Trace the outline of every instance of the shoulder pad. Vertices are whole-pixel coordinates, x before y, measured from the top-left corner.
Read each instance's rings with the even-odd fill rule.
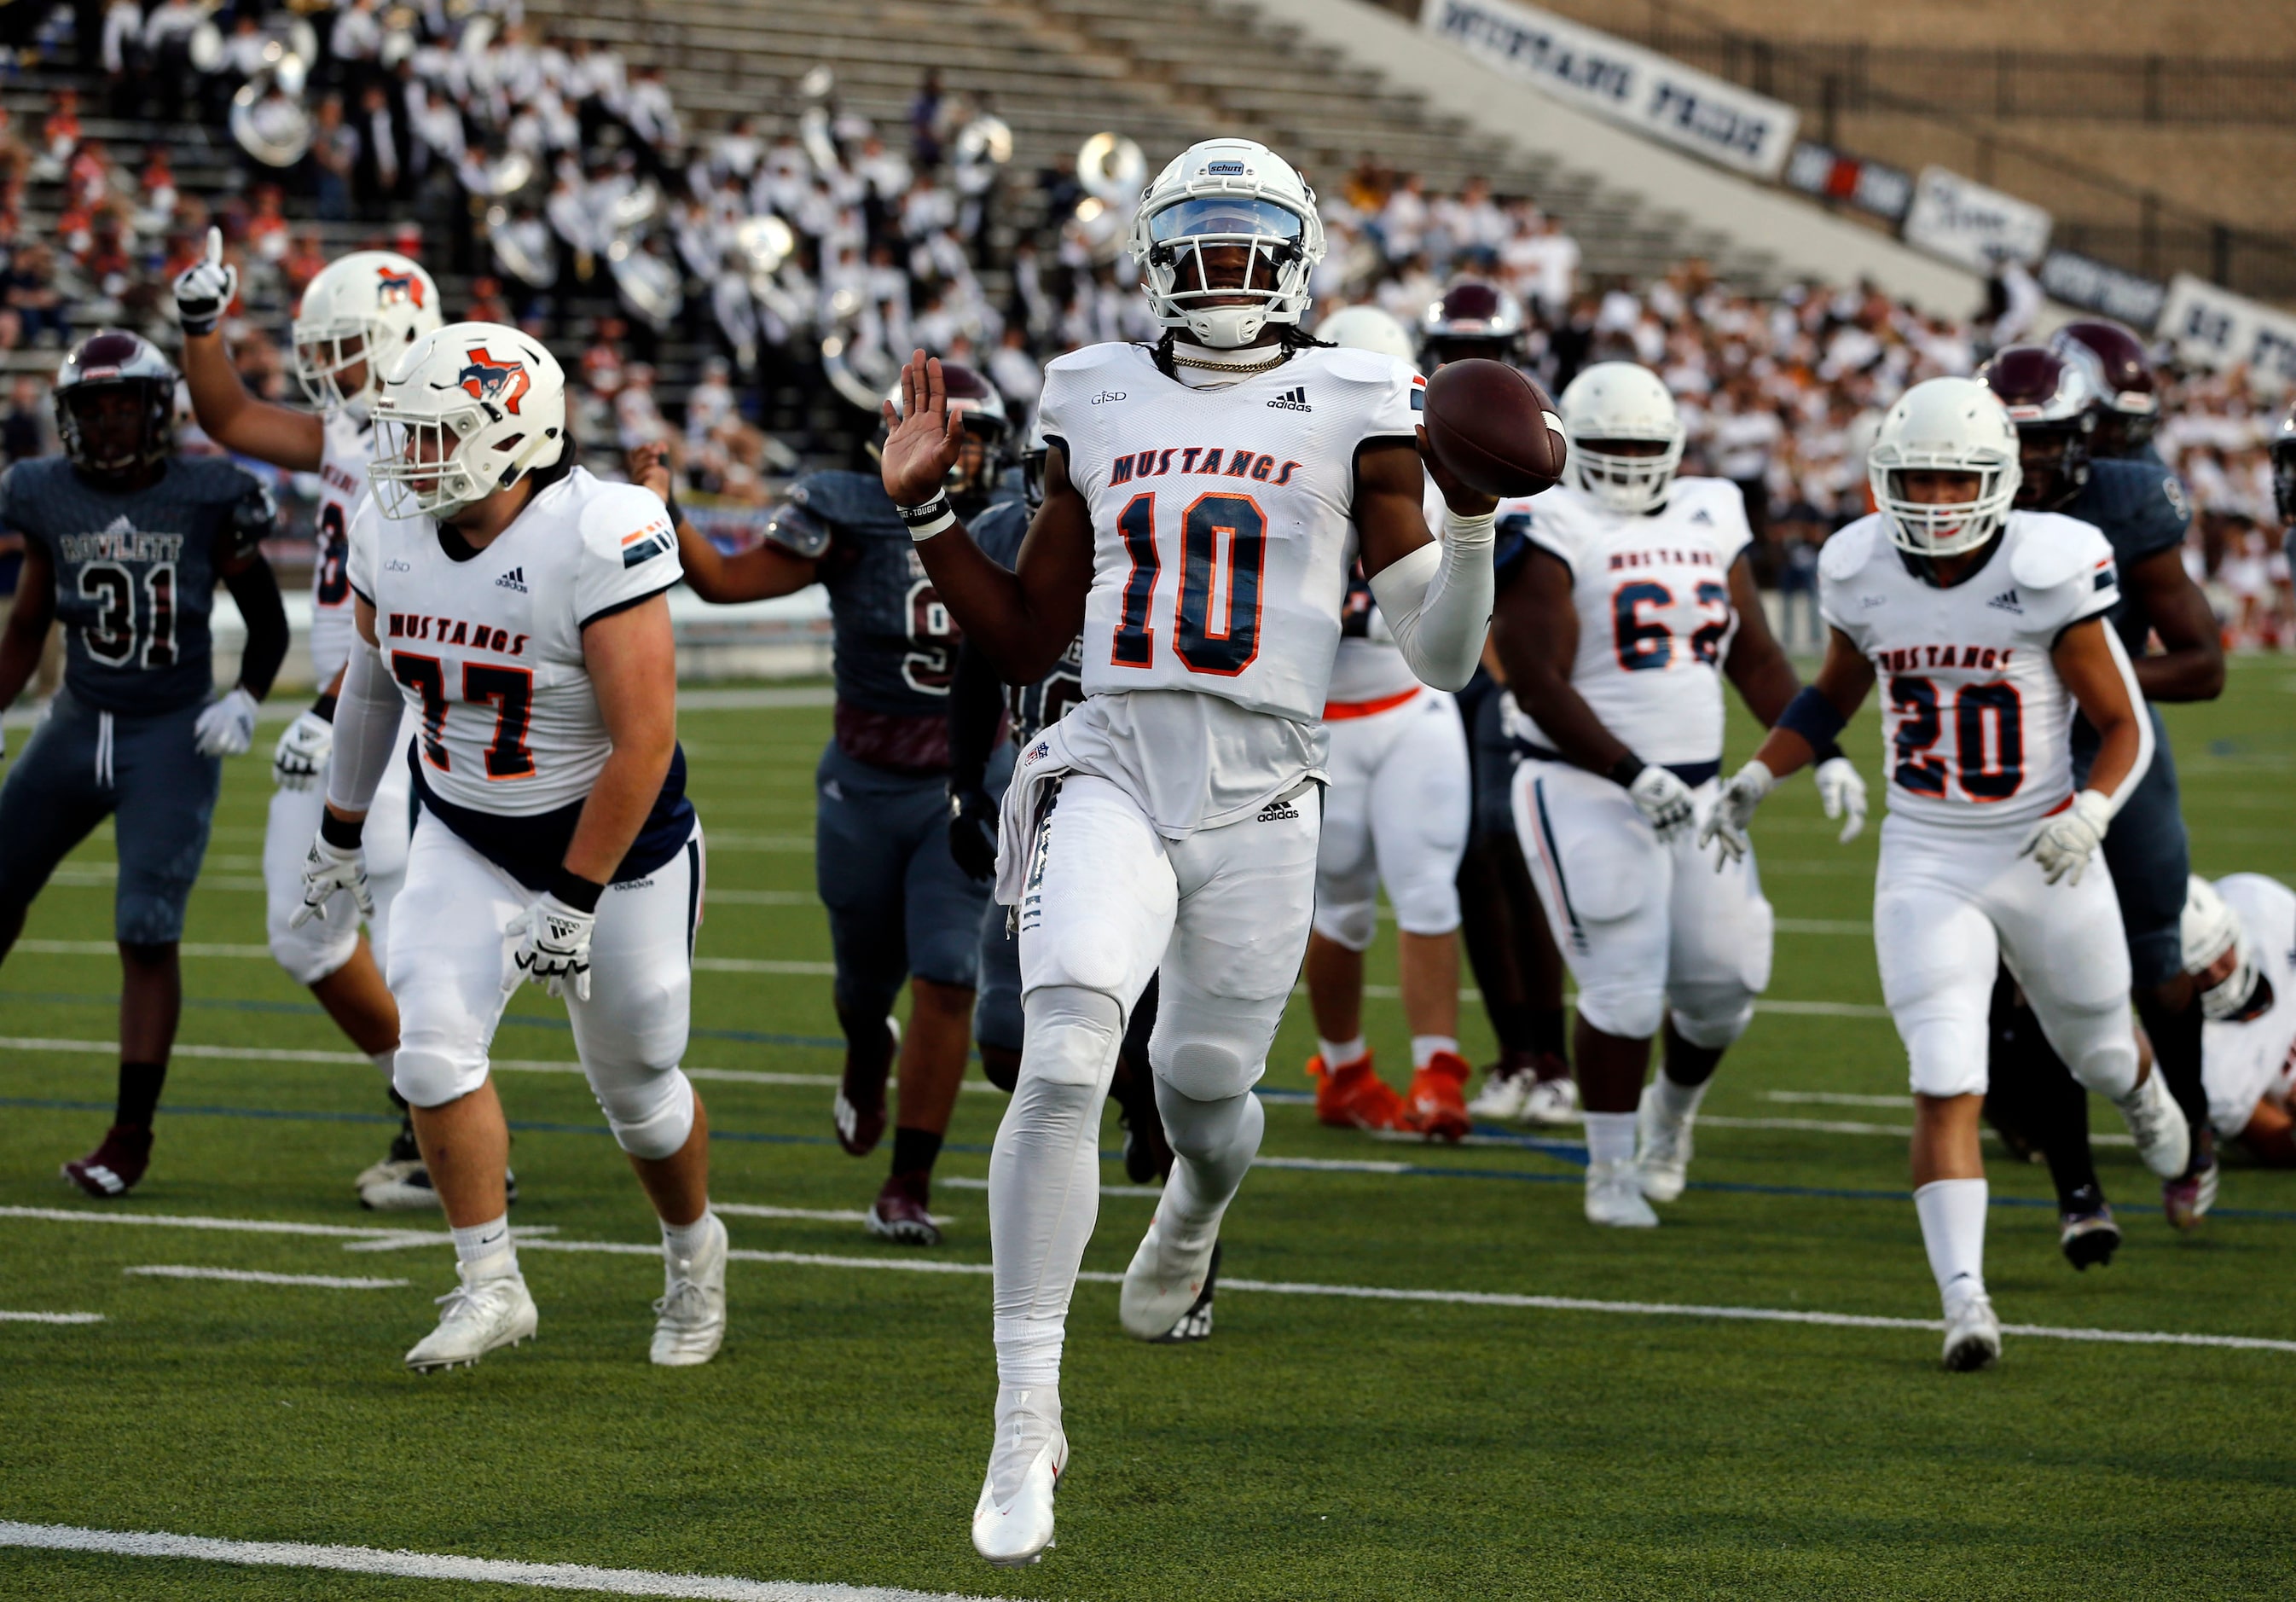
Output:
[[[2035,591],[2053,589],[2085,576],[2100,564],[2110,564],[2113,554],[2103,533],[2093,524],[2055,513],[2013,513],[2012,516],[2017,537],[2010,553],[2011,575],[2021,587]]]
[[[1135,356],[1146,357],[1146,347],[1119,341],[1104,341],[1081,347],[1055,357],[1046,364],[1045,372],[1048,382],[1056,374],[1078,374],[1124,361]]]
[[[1848,581],[1873,560],[1877,543],[1884,538],[1880,513],[1861,518],[1836,531],[1821,546],[1818,563],[1821,579],[1835,582]]]
[[[231,505],[228,542],[233,558],[256,552],[261,542],[276,532],[278,519],[276,503],[270,489],[254,476],[234,467],[234,471],[240,482],[234,487],[239,492]]]
[[[627,532],[634,520],[660,519],[666,515],[666,506],[659,496],[642,487],[632,483],[594,481],[577,514],[585,531],[611,526],[617,534]]]
[[[763,532],[763,539],[803,559],[817,560],[827,552],[833,534],[830,524],[802,502],[802,485],[789,499],[773,510]]]
[[[1351,348],[1310,348],[1304,354],[1312,354],[1335,379],[1384,386],[1407,381],[1414,374],[1408,365],[1392,357]]]

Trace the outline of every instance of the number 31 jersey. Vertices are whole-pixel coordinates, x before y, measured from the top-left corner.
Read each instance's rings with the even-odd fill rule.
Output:
[[[1406,364],[1364,351],[1308,347],[1267,371],[1223,388],[1193,389],[1162,374],[1147,346],[1107,343],[1073,352],[1050,364],[1039,408],[1045,436],[1062,451],[1069,479],[1092,509],[1096,555],[1082,636],[1082,684],[1087,695],[1151,690],[1196,692],[1303,725],[1323,717],[1354,548],[1353,503],[1356,451],[1369,440],[1414,437],[1424,384]]]
[[[1725,711],[1720,670],[1739,623],[1729,596],[1729,570],[1752,539],[1738,488],[1726,480],[1683,476],[1673,481],[1666,505],[1648,515],[1611,511],[1571,487],[1558,487],[1525,504],[1529,542],[1567,565],[1579,632],[1570,682],[1608,730],[1646,761],[1677,768],[1718,763],[1722,753]],[[1552,749],[1554,743],[1519,710],[1511,718],[1511,732],[1532,745]]]
[[[524,817],[575,807],[587,796],[611,749],[582,653],[585,627],[665,591],[683,577],[674,535],[662,501],[643,487],[602,482],[579,467],[538,492],[503,534],[481,550],[428,518],[384,519],[371,497],[359,508],[351,529],[349,583],[373,606],[383,661],[420,723],[418,776],[425,791],[469,811]]]
[[[2062,807],[2072,794],[2070,733],[2074,704],[2049,654],[2062,634],[2076,623],[2109,614],[2120,599],[2112,549],[2095,526],[2054,513],[2015,512],[1983,566],[1948,589],[1926,582],[1913,572],[1877,513],[1841,529],[1822,549],[1819,566],[1821,614],[1874,663],[1881,698],[1890,812],[1962,828],[2028,824]]]

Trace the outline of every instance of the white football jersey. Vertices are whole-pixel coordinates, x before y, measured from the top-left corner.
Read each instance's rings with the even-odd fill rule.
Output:
[[[1736,486],[1718,478],[1677,477],[1664,506],[1649,514],[1616,513],[1569,486],[1559,486],[1529,501],[1503,505],[1501,513],[1527,513],[1529,541],[1569,568],[1579,634],[1570,681],[1607,729],[1645,761],[1676,768],[1718,762],[1722,752],[1725,713],[1721,670],[1740,621],[1730,599],[1729,570],[1752,538]],[[1553,749],[1554,743],[1528,715],[1515,709],[1509,731],[1534,746]]]
[[[1326,702],[1354,546],[1352,504],[1357,448],[1370,439],[1414,439],[1423,382],[1406,363],[1358,350],[1308,347],[1271,370],[1221,389],[1193,389],[1161,374],[1146,346],[1104,343],[1066,355],[1049,365],[1040,407],[1043,433],[1062,450],[1070,480],[1092,508],[1096,563],[1084,623],[1083,682],[1087,696],[1148,690],[1184,691],[1224,699],[1247,710],[1308,724],[1320,719]]]
[[[476,552],[428,517],[385,520],[370,497],[351,524],[350,584],[373,608],[382,655],[418,724],[422,780],[441,800],[496,815],[529,816],[567,807],[586,798],[611,750],[582,653],[584,627],[666,590],[683,577],[675,538],[662,500],[643,487],[601,481],[579,466],[537,494],[501,537]]]
[[[313,571],[313,611],[310,647],[317,683],[324,690],[346,664],[356,633],[348,576],[348,530],[359,506],[367,496],[369,464],[373,456],[372,426],[364,415],[340,409],[323,417],[323,448],[318,476],[321,485],[316,528],[316,555]]]
[[[1882,514],[1871,514],[1837,531],[1821,550],[1820,612],[1874,663],[1881,701],[1890,812],[1957,826],[2025,826],[2066,804],[2072,793],[2070,727],[2076,708],[2049,654],[2066,628],[2110,612],[2120,599],[2112,549],[2095,525],[2054,513],[2015,512],[1985,565],[1949,589],[1917,578],[1890,538]]]
[[[2258,969],[2275,990],[2274,1006],[2248,1023],[2209,1023],[2203,1025],[2203,1080],[2211,1121],[2220,1136],[2230,1138],[2245,1127],[2259,1101],[2268,1096],[2285,1102],[2296,1076],[2296,892],[2272,878],[2256,874],[2235,874],[2215,882],[2217,890],[2239,916],[2250,941]]]

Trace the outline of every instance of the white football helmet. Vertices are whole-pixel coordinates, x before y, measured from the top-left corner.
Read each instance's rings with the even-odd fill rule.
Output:
[[[376,454],[368,473],[380,512],[394,519],[422,514],[444,521],[495,490],[509,488],[531,469],[555,464],[567,448],[565,375],[545,347],[515,329],[488,323],[459,323],[429,333],[398,358],[373,398],[372,415],[377,430]]]
[[[2259,1015],[2273,1004],[2271,987],[2259,973],[2250,938],[2237,913],[2209,881],[2194,874],[2188,878],[2188,896],[2180,918],[2182,966],[2202,984],[2201,1003],[2204,1018],[2210,1021],[2241,1020]]]
[[[307,287],[291,327],[293,367],[310,404],[324,412],[371,400],[397,356],[443,325],[439,290],[430,276],[417,262],[394,252],[368,250],[346,255],[326,267]],[[347,367],[365,363],[364,382],[347,394],[338,381]]]
[[[2021,481],[2019,436],[2006,407],[1988,388],[1970,378],[1943,377],[1923,382],[1906,391],[1885,414],[1867,457],[1869,483],[1896,546],[1911,554],[1933,558],[1963,554],[1986,546],[2003,527]],[[1913,500],[1906,494],[1903,474],[1923,471],[1970,474],[1980,479],[1979,493],[1972,501],[1936,505]]]
[[[1192,341],[1210,349],[1237,349],[1250,343],[1268,322],[1298,324],[1309,304],[1308,282],[1327,247],[1313,193],[1287,162],[1257,142],[1227,136],[1197,143],[1169,163],[1144,193],[1128,245],[1155,320],[1164,328],[1185,330]],[[1222,247],[1242,247],[1247,253],[1242,283],[1215,288],[1201,253]]]
[[[1561,396],[1557,408],[1568,442],[1568,477],[1572,486],[1611,510],[1633,515],[1649,512],[1665,504],[1684,451],[1685,431],[1675,401],[1663,381],[1651,369],[1629,361],[1610,361],[1590,366],[1577,375]],[[1599,442],[1651,442],[1663,447],[1656,455],[1629,455],[1596,449]]]
[[[1411,337],[1398,320],[1377,306],[1360,304],[1344,308],[1319,323],[1315,331],[1316,337],[1333,345],[1391,357],[1416,369],[1417,354]]]

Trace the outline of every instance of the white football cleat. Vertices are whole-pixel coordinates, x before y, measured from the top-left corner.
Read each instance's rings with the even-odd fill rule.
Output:
[[[1645,1196],[1635,1163],[1630,1160],[1614,1162],[1590,1163],[1586,1175],[1585,1215],[1589,1223],[1611,1227],[1644,1228],[1656,1227],[1660,1221]]]
[[[1466,1105],[1472,1118],[1511,1121],[1521,1117],[1534,1086],[1538,1083],[1535,1072],[1527,1066],[1505,1073],[1494,1072],[1487,1075],[1483,1088]]]
[[[726,1326],[725,1280],[728,1258],[728,1236],[723,1222],[713,1212],[705,1216],[710,1230],[691,1259],[665,1261],[665,1294],[652,1305],[658,1319],[651,1347],[651,1361],[657,1366],[695,1366],[708,1362],[720,1350]]]
[[[1521,1122],[1546,1127],[1557,1127],[1578,1122],[1578,1094],[1575,1080],[1566,1076],[1535,1080],[1527,1091],[1521,1116]]]
[[[1988,1296],[1980,1291],[1962,1297],[1947,1306],[1946,1330],[1942,1351],[1942,1366],[1950,1372],[1972,1372],[1991,1367],[1998,1360],[2002,1346],[2000,1327]]]
[[[1124,1329],[1137,1339],[1157,1342],[1193,1338],[1180,1331],[1212,1281],[1218,1244],[1216,1232],[1197,1250],[1166,1244],[1160,1212],[1152,1220],[1123,1277],[1119,1309]]]
[[[2146,1074],[2128,1097],[2114,1102],[2126,1121],[2142,1162],[2158,1178],[2173,1180],[2184,1174],[2190,1159],[2191,1131],[2185,1117],[2170,1095],[2157,1067]]]
[[[474,1264],[457,1264],[462,1283],[457,1289],[436,1300],[444,1308],[438,1327],[405,1354],[405,1366],[419,1373],[475,1364],[486,1352],[517,1344],[536,1335],[538,1312],[520,1273],[500,1267],[513,1261],[507,1251]]]
[[[1692,1120],[1670,1122],[1658,1105],[1655,1084],[1644,1087],[1637,1110],[1637,1150],[1636,1163],[1641,1190],[1650,1201],[1664,1204],[1677,1200],[1686,1184],[1686,1168],[1692,1154]]]
[[[971,1524],[973,1544],[981,1557],[997,1566],[1017,1567],[1035,1564],[1054,1542],[1054,1496],[1067,1463],[1068,1447],[1061,1425],[1056,1387],[1000,1388],[996,1443]],[[1030,1403],[1049,1395],[1049,1408]]]

